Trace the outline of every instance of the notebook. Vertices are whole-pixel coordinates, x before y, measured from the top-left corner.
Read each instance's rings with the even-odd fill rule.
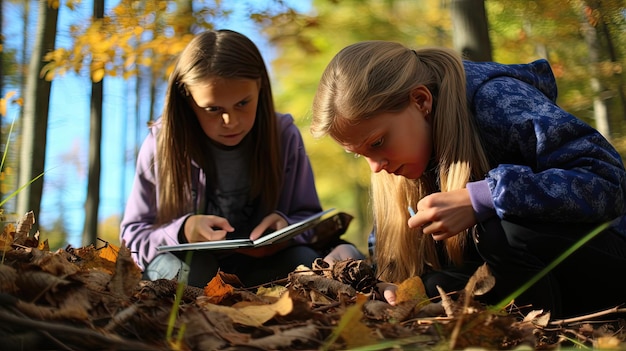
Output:
[[[198,250],[218,250],[242,248],[254,248],[269,245],[290,239],[315,226],[320,221],[321,217],[335,210],[336,209],[332,208],[327,210],[317,213],[298,222],[287,226],[279,230],[266,234],[255,240],[245,239],[230,239],[215,241],[211,241],[158,246],[156,251],[164,252]]]

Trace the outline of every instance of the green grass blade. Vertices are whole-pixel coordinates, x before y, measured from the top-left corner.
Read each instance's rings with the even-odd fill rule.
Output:
[[[8,150],[10,142],[10,137],[12,133],[14,126],[15,122],[15,118],[13,118],[9,132],[3,155],[2,160],[0,163],[0,171],[4,168],[4,164],[6,159],[7,153],[8,155]]]
[[[29,186],[35,181],[40,178],[45,174],[43,172],[36,177],[31,180],[27,183],[23,185],[8,196],[0,202],[0,207],[1,207],[9,200],[15,196],[25,188],[28,186]]]
[[[597,227],[573,245],[537,274],[523,285],[496,305],[494,309],[501,310],[509,303],[515,299],[550,272],[553,269],[570,255],[607,228],[613,221],[609,221]]]

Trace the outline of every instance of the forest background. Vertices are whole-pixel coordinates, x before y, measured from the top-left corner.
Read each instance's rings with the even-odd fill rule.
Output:
[[[311,102],[321,73],[335,52],[356,41],[377,39],[398,41],[412,47],[431,46],[453,47],[474,60],[490,60],[506,63],[523,63],[546,57],[553,67],[559,89],[558,105],[597,128],[626,156],[626,91],[623,69],[626,64],[626,11],[624,0],[335,0],[198,1],[186,0],[117,1],[113,3],[67,0],[12,1],[0,0],[2,23],[0,97],[2,170],[0,206],[8,222],[33,209],[42,239],[48,239],[52,248],[97,244],[96,237],[119,246],[119,224],[135,170],[135,155],[147,132],[146,123],[159,117],[167,77],[175,57],[195,33],[208,28],[230,28],[250,36],[259,46],[269,67],[278,111],[294,114],[314,169],[318,189],[324,208],[334,207],[356,217],[345,236],[365,251],[371,223],[368,209],[369,169],[366,162],[349,155],[327,138],[314,140],[308,130]],[[468,35],[475,28],[484,28],[485,37]]]

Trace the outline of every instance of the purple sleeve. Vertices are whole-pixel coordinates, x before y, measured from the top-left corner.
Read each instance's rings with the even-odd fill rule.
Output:
[[[482,181],[471,182],[467,183],[466,187],[469,193],[470,198],[475,214],[477,221],[481,222],[491,217],[496,215],[495,207],[487,179]]]
[[[284,165],[284,177],[283,186],[278,205],[277,212],[286,219],[290,225],[323,210],[322,209],[316,189],[312,167],[305,149],[301,133],[297,127],[293,122],[293,118],[289,115],[278,115],[278,123],[280,127],[282,143],[281,143]],[[312,231],[308,231],[295,238],[296,241],[304,243],[309,241],[313,233]]]
[[[157,199],[155,167],[156,138],[152,132],[145,140],[140,149],[138,156],[136,170],[133,184],[121,223],[120,238],[130,250],[133,258],[142,270],[146,268],[149,262],[159,253],[155,250],[157,246],[178,244],[178,233],[186,217],[179,218],[166,225],[156,228],[154,224],[156,217],[156,205]]]

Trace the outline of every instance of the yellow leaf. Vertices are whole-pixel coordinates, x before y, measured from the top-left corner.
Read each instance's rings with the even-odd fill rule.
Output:
[[[4,98],[0,98],[0,115],[2,116],[6,116],[7,114],[7,103],[15,93],[15,91],[8,91]]]
[[[398,285],[396,296],[396,305],[406,301],[417,300],[421,302],[428,300],[425,290],[424,284],[419,276],[415,276],[407,279]]]
[[[104,78],[105,72],[104,68],[97,68],[99,69],[95,69],[92,73],[92,80],[95,84],[96,83],[100,82]]]
[[[103,247],[98,250],[99,254],[97,255],[101,258],[112,262],[116,262],[118,257],[119,251],[119,247],[118,247],[107,242],[107,244]]]
[[[205,310],[217,312],[224,314],[230,317],[233,322],[247,326],[259,327],[277,315],[288,315],[293,309],[293,300],[290,298],[289,293],[284,293],[279,300],[272,304],[254,305],[250,305],[240,308],[218,305],[210,302],[207,297],[199,297],[197,300],[197,304]]]
[[[257,295],[262,296],[271,297],[275,297],[277,298],[281,296],[287,289],[286,287],[278,285],[274,285],[276,286],[266,287],[259,287],[257,291]]]
[[[369,328],[363,323],[363,305],[368,300],[368,296],[364,294],[358,294],[357,296],[356,303],[352,306],[348,307],[338,324],[337,329],[333,334],[339,334],[345,342],[348,349],[373,344],[377,341]]]
[[[616,350],[620,349],[620,340],[614,336],[601,336],[597,338],[597,339],[594,346],[599,349],[605,350],[612,349]]]

